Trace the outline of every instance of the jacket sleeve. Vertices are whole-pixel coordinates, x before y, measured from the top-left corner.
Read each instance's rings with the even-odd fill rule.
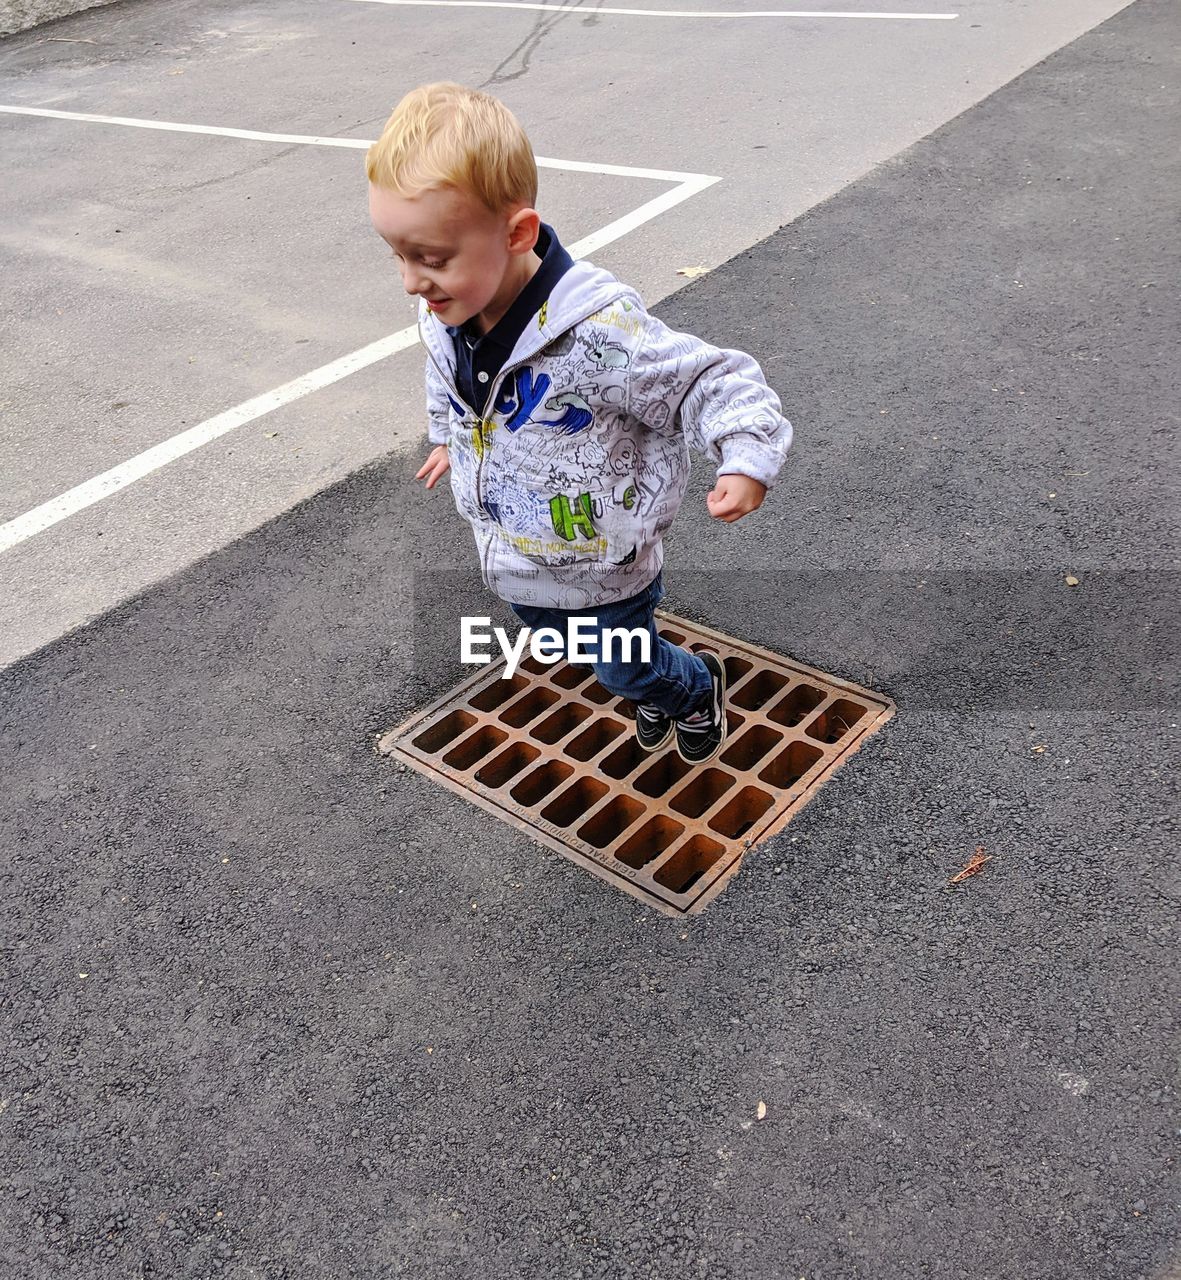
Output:
[[[629,407],[631,414],[656,431],[681,430],[690,447],[706,454],[718,464],[717,475],[740,474],[748,476],[771,488],[792,441],[792,426],[782,414],[780,400],[767,384],[758,363],[745,352],[717,348],[692,335],[673,331],[655,317],[645,316],[645,327],[634,353],[629,378]]]
[[[429,354],[426,360],[425,377],[429,440],[432,445],[447,444],[450,434],[450,410],[447,390],[437,374]]]

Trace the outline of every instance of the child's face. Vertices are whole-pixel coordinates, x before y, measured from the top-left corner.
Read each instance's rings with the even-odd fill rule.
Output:
[[[447,325],[459,325],[478,315],[485,331],[503,315],[521,288],[517,278],[524,257],[536,239],[536,230],[522,250],[521,213],[528,212],[537,220],[532,210],[496,215],[465,192],[452,189],[430,190],[408,198],[370,183],[370,214],[376,230],[394,251],[406,293],[425,298],[433,311]]]

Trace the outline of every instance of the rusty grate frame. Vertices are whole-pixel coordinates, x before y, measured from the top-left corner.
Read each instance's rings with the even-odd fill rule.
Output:
[[[489,665],[379,739],[378,748],[523,830],[542,843],[670,916],[699,912],[723,889],[747,850],[779,832],[831,773],[895,713],[891,699],[661,610],[657,612],[660,634],[691,649],[708,648],[719,654],[728,670],[728,736],[721,755],[702,766],[685,766],[672,743],[650,755],[635,744],[631,705],[605,691],[586,666],[542,665],[527,657],[510,680],[502,679],[503,659]]]

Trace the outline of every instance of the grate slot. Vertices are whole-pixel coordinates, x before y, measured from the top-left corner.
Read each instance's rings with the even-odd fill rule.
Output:
[[[630,867],[640,869],[664,852],[686,829],[683,824],[665,815],[656,815],[631,835],[616,852],[616,857]]]
[[[548,760],[529,774],[515,785],[510,792],[511,797],[520,804],[526,806],[534,806],[567,780],[574,772],[573,766],[559,760]]]
[[[580,761],[588,761],[598,754],[617,738],[627,727],[624,723],[610,719],[600,719],[593,722],[563,748],[564,753]]]
[[[540,749],[526,742],[516,741],[510,743],[497,757],[477,770],[474,776],[477,782],[492,789],[499,788],[537,759],[540,754]]]
[[[476,724],[476,717],[469,712],[458,709],[452,712],[413,739],[413,745],[423,752],[436,753],[449,743]]]
[[[645,812],[645,805],[629,796],[620,795],[598,810],[592,818],[578,830],[578,837],[597,848],[603,849],[614,841]]]
[[[672,808],[688,817],[695,818],[700,816],[715,804],[719,798],[735,784],[734,775],[714,767],[698,768],[692,773],[687,785],[669,802]]]
[[[521,728],[560,700],[560,695],[555,691],[544,686],[535,686],[498,715],[501,721],[515,728]]]
[[[723,665],[726,672],[728,687],[733,688],[753,669],[753,663],[734,654],[724,659]]]
[[[609,777],[616,779],[625,779],[639,766],[651,758],[638,744],[633,735],[627,738],[599,763],[600,770]]]
[[[786,673],[765,669],[748,678],[734,693],[731,700],[735,705],[748,710],[756,710],[764,705],[779,693],[787,684],[790,678]]]
[[[774,748],[782,743],[782,735],[769,726],[757,722],[725,748],[721,756],[721,762],[743,771],[751,769]]]
[[[606,784],[594,778],[581,775],[541,811],[541,818],[558,826],[569,826],[606,795],[609,789]]]
[[[491,712],[527,687],[529,681],[518,673],[507,679],[501,678],[492,680],[487,686],[469,700],[471,706],[483,712]]]
[[[790,727],[799,723],[825,699],[826,695],[822,690],[806,684],[798,684],[767,713],[769,720]]]
[[[587,680],[593,673],[593,668],[585,665],[574,665],[563,663],[553,670],[549,678],[552,683],[564,689],[574,689]]]
[[[778,788],[785,789],[793,785],[809,771],[824,755],[822,750],[807,743],[798,740],[790,743],[788,747],[777,755],[758,775],[760,780]]]
[[[693,767],[682,760],[674,751],[667,751],[659,756],[651,766],[643,771],[633,785],[637,791],[652,797],[662,797],[679,784]]]
[[[518,665],[518,670],[534,677],[546,677],[553,668],[553,664],[542,662],[532,656],[532,652],[527,652]]]
[[[842,739],[866,713],[867,708],[847,699],[838,699],[822,711],[807,727],[805,731],[807,735],[825,743],[834,744]]]
[[[729,678],[728,739],[720,755],[703,767],[683,763],[672,744],[655,754],[642,751],[634,737],[634,704],[605,690],[588,664],[540,663],[527,656],[511,679],[502,679],[503,661],[485,668],[379,741],[378,748],[530,833],[534,838],[656,908],[674,914],[698,911],[718,894],[741,863],[745,849],[778,831],[817,789],[894,711],[888,699],[766,651],[667,614],[659,615],[660,635],[693,651],[714,650],[725,665]]]
[[[711,829],[731,838],[738,838],[745,834],[773,803],[773,796],[762,788],[747,786],[708,821]]]
[[[551,745],[557,742],[575,729],[593,714],[590,708],[574,702],[564,705],[528,731],[532,736],[543,742]]]
[[[678,894],[684,894],[708,871],[716,864],[725,851],[726,846],[700,833],[691,838],[675,852],[653,876],[655,881]]]
[[[486,757],[506,740],[507,732],[490,725],[485,725],[476,730],[445,754],[443,758],[444,763],[458,770],[465,771]]]
[[[594,703],[601,705],[611,702],[615,696],[602,686],[597,679],[579,691],[581,696]]]

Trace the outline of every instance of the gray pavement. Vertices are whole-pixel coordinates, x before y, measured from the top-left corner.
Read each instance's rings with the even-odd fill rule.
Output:
[[[1177,672],[1175,372],[1178,20],[1168,0],[1141,0],[957,119],[657,308],[666,321],[753,351],[784,398],[799,439],[779,489],[755,519],[722,527],[705,516],[702,466],[669,546],[669,607],[894,696],[899,713],[774,840],[756,850],[707,913],[683,922],[658,916],[373,752],[374,736],[459,678],[448,637],[457,613],[490,605],[471,580],[465,532],[445,496],[416,488],[417,445],[386,457],[0,674],[0,714],[7,765],[0,832],[7,855],[1,1274],[24,1277],[558,1277],[1169,1280],[1177,1274],[1175,1059]],[[944,887],[980,844],[994,860],[959,890]]]
[[[421,433],[421,350],[409,349],[247,423],[6,550],[3,525],[162,442],[414,323],[386,249],[368,226],[361,157],[353,150],[0,113],[6,180],[0,192],[0,237],[5,289],[0,332],[0,662],[3,666],[257,526]],[[521,116],[540,155],[577,163],[705,173],[720,181],[624,233],[594,256],[655,304],[685,283],[680,267],[717,267],[1123,7],[1120,0],[964,0],[951,20],[655,17],[600,12],[600,4],[570,4],[563,12],[373,4],[344,0],[130,0],[0,41],[0,105],[195,126],[360,140],[373,137],[403,91],[425,79],[447,77],[493,89]],[[544,168],[540,204],[572,243],[672,189],[666,180]],[[765,10],[750,0],[722,0],[710,10]]]

